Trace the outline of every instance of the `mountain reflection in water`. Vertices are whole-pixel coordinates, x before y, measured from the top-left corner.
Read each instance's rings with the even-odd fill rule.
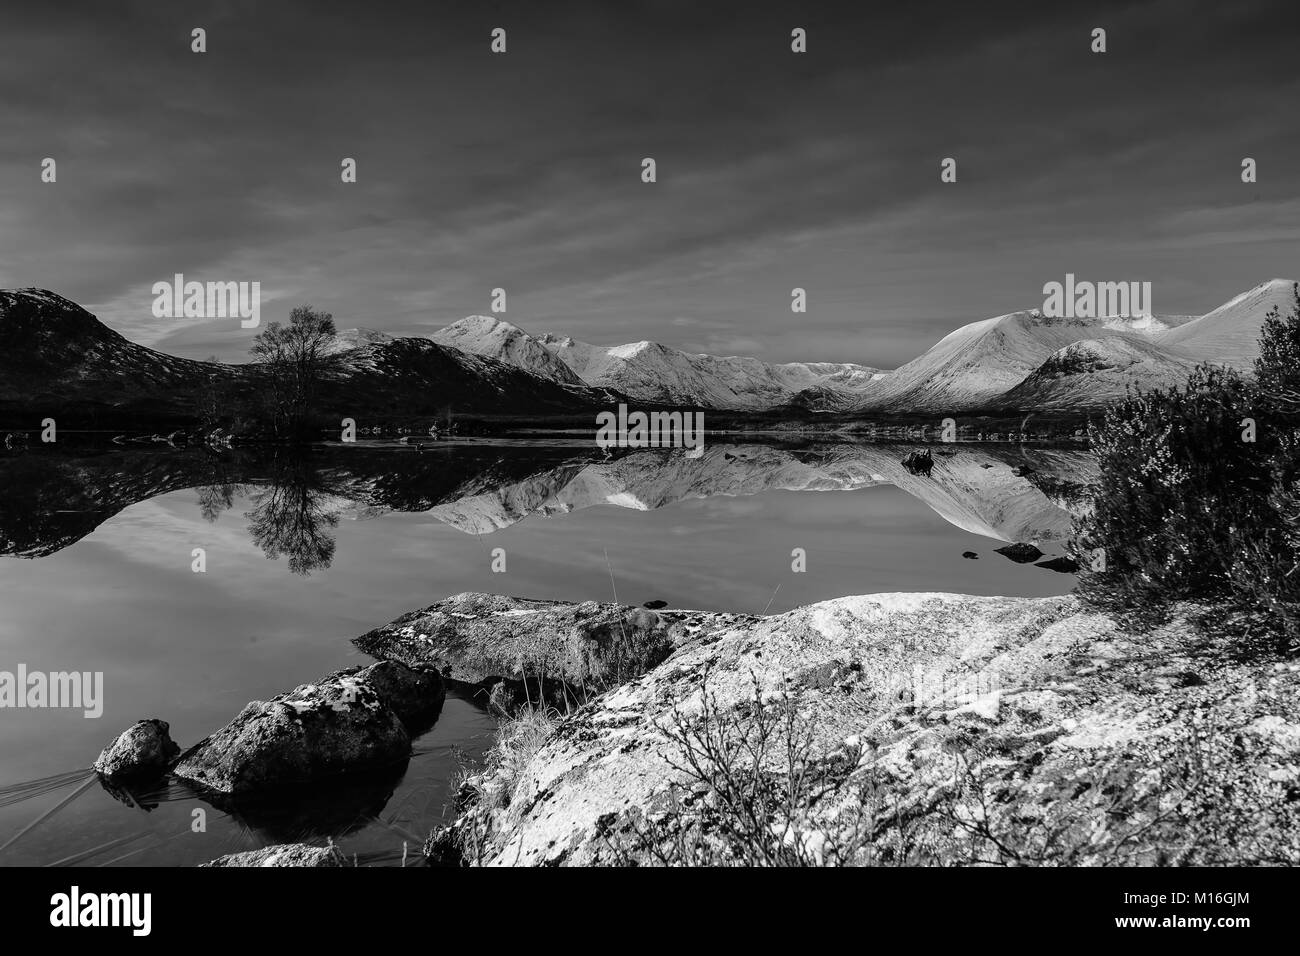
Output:
[[[1036,446],[936,445],[930,476],[912,475],[901,463],[913,446],[817,442],[708,444],[699,458],[668,450],[619,451],[610,458],[583,442],[444,442],[425,449],[378,443],[322,446],[294,455],[283,449],[79,448],[61,443],[0,453],[0,667],[104,672],[104,716],[94,721],[68,710],[6,710],[0,723],[0,846],[0,865],[56,863],[190,865],[278,840],[333,841],[361,862],[399,863],[446,813],[459,769],[490,745],[495,724],[480,700],[451,693],[407,765],[326,788],[234,803],[173,782],[128,797],[88,783],[85,768],[119,732],[140,718],[161,717],[184,748],[229,722],[251,700],[265,700],[344,667],[367,663],[349,640],[408,611],[464,590],[567,600],[665,601],[672,606],[761,613],[858,592],[928,590],[1039,596],[1068,592],[1074,578],[991,553],[1006,542],[1031,542],[1059,555],[1075,515],[1086,509],[1094,468],[1087,452]],[[796,547],[807,553],[807,573],[794,573],[790,556]],[[198,547],[206,552],[206,573],[194,573],[191,554]],[[199,810],[206,814],[206,830],[192,829]],[[509,570],[494,573],[498,548]]]
[[[1068,538],[1073,518],[1088,507],[1087,487],[1096,471],[1085,451],[1021,446],[975,445],[940,446],[930,475],[913,475],[901,463],[911,446],[879,444],[713,444],[696,458],[680,450],[633,450],[608,459],[586,446],[465,442],[416,449],[400,445],[321,446],[308,453],[243,448],[220,454],[207,449],[23,454],[0,459],[0,477],[8,493],[0,510],[0,553],[37,558],[63,550],[129,506],[179,489],[195,488],[202,517],[212,523],[246,494],[254,506],[246,514],[250,537],[269,559],[287,558],[290,571],[304,575],[330,565],[336,548],[334,531],[341,517],[365,519],[392,512],[421,513],[468,534],[488,535],[531,517],[550,517],[600,505],[650,511],[684,500],[755,495],[771,491],[850,491],[888,484],[903,490],[959,529],[1005,542],[1054,542]]]

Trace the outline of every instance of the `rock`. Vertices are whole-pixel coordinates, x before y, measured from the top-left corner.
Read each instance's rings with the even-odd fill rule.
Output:
[[[439,827],[432,832],[423,846],[423,852],[429,866],[444,868],[462,867],[467,865],[462,851],[457,829],[453,827]]]
[[[1070,558],[1065,556],[1059,556],[1048,560],[1037,563],[1033,566],[1050,570],[1061,573],[1077,573],[1079,569],[1077,562]]]
[[[152,775],[165,772],[180,752],[180,747],[169,737],[169,724],[163,720],[152,718],[139,721],[126,730],[113,742],[103,750],[92,766],[94,770],[106,777],[119,779]]]
[[[366,668],[361,673],[386,704],[395,711],[406,727],[411,731],[422,730],[431,714],[436,716],[445,701],[445,685],[438,671],[428,666],[410,666],[394,661],[383,661]]]
[[[490,713],[499,716],[509,716],[526,704],[527,700],[520,687],[514,682],[503,680],[499,680],[491,685],[488,696],[488,709]]]
[[[929,448],[922,451],[913,451],[902,460],[903,465],[911,474],[929,476],[933,467],[933,456]]]
[[[442,864],[457,864],[456,847],[475,847],[474,865],[628,865],[680,847],[714,849],[704,860],[734,861],[736,844],[717,823],[717,790],[731,785],[718,774],[706,785],[693,775],[673,734],[696,725],[708,701],[712,733],[749,733],[768,702],[795,715],[797,739],[808,742],[800,779],[810,780],[789,841],[842,854],[839,861],[944,865],[1244,865],[1300,863],[1300,798],[1300,669],[1227,651],[1215,655],[1186,617],[1147,631],[1085,608],[1073,597],[1041,599],[932,594],[878,594],[827,601],[745,623],[708,627],[648,674],[603,695],[565,718],[522,760],[493,762],[463,789],[484,797],[457,805],[458,819],[427,848]],[[761,773],[785,775],[786,751],[779,731]],[[729,779],[748,779],[741,746]],[[1153,662],[1171,679],[1151,681]],[[975,821],[957,832],[952,820]]]
[[[978,559],[978,553],[971,551],[966,551],[962,553],[962,557],[966,559]]]
[[[384,768],[409,757],[411,738],[406,721],[427,710],[422,701],[427,698],[431,708],[445,691],[426,669],[407,668],[400,664],[382,663],[366,668],[353,668],[332,674],[316,683],[302,685],[267,702],[253,701],[228,725],[183,753],[173,772],[178,776],[223,793],[238,794],[316,782],[350,772]]]
[[[1030,563],[1043,556],[1043,552],[1034,545],[1026,543],[1015,543],[1001,548],[995,549],[995,553],[1001,554],[1018,564]]]
[[[667,607],[667,601],[656,599],[644,603],[643,606],[648,609],[655,610],[661,609]]]
[[[378,658],[434,667],[448,680],[472,689],[490,689],[493,706],[515,706],[523,700],[544,700],[563,709],[575,700],[583,700],[649,671],[708,624],[750,621],[752,616],[690,611],[653,611],[639,607],[535,600],[464,592],[410,613],[353,641],[364,652]]]
[[[226,855],[201,865],[207,867],[338,867],[344,865],[342,854],[334,847],[318,847],[302,844],[279,844],[258,850]]]
[[[1029,639],[1072,617],[1081,617],[1075,599],[976,598],[957,595],[922,593],[873,595],[833,600],[737,625],[719,625],[679,651],[644,677],[610,692],[565,719],[526,767],[516,767],[511,789],[468,845],[485,845],[483,861],[492,865],[574,865],[618,863],[604,837],[635,832],[628,812],[659,813],[669,783],[691,783],[672,764],[683,765],[664,733],[675,710],[688,716],[699,712],[701,677],[708,672],[709,692],[726,714],[743,714],[755,697],[755,680],[764,699],[786,692],[809,717],[816,752],[829,754],[891,712],[897,700],[898,680],[905,679],[912,708],[961,686],[987,668],[1013,681],[1025,666],[996,651],[1007,633]],[[1056,630],[1041,649],[1058,653],[1078,632]],[[484,779],[480,792],[499,791],[504,782]],[[456,822],[462,827],[473,825],[473,807]]]
[[[1036,469],[1026,464],[1011,468],[1014,476],[1021,477],[1026,477],[1031,474],[1035,473]]]

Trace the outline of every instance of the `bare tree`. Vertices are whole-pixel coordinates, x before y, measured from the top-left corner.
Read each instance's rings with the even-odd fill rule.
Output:
[[[315,400],[321,383],[335,366],[336,358],[332,345],[336,332],[332,315],[305,305],[293,309],[289,323],[271,322],[255,339],[250,351],[256,363],[261,366],[270,412],[276,433],[282,436],[301,437],[309,427]]]

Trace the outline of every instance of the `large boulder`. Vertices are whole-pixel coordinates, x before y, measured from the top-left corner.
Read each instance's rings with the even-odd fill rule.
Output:
[[[93,764],[93,769],[106,777],[120,779],[160,774],[166,771],[179,753],[181,748],[170,738],[168,722],[159,719],[152,718],[139,721],[126,730],[102,752]]]
[[[354,640],[357,647],[375,657],[435,668],[449,681],[492,692],[494,702],[505,711],[521,702],[545,700],[563,708],[566,703],[579,702],[646,673],[699,635],[750,624],[758,618],[751,615],[688,611],[653,611],[646,608],[587,602],[577,604],[465,592],[407,614]]]
[[[436,672],[389,663],[339,671],[313,684],[304,684],[267,702],[253,701],[229,724],[184,753],[174,769],[175,775],[220,792],[238,794],[316,782],[348,772],[379,769],[408,758],[411,741],[410,724],[422,711],[441,703],[443,688]]]
[[[651,672],[565,716],[539,745],[501,747],[464,790],[477,795],[425,850],[437,862],[454,863],[460,846],[475,849],[469,862],[514,866],[746,861],[753,847],[729,837],[725,822],[807,858],[851,862],[957,865],[1235,865],[1300,863],[1300,662],[1213,652],[1184,617],[1156,630],[1138,631],[1069,597],[1038,599],[910,593],[841,598],[793,610],[685,647]],[[751,808],[759,791],[773,797],[767,818],[750,827],[720,794]],[[692,770],[682,739],[693,743],[704,778]]]
[[[258,850],[225,855],[200,866],[207,867],[338,867],[342,865],[340,852],[335,847],[318,847],[302,844],[281,844],[266,847]]]

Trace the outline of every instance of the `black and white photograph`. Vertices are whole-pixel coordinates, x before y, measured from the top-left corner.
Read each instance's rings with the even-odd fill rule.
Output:
[[[1086,871],[1107,875],[1055,918],[1113,938],[1251,940],[1269,897],[1241,880],[1300,861],[1300,26],[1283,0],[906,3],[657,0],[5,2],[0,13],[0,882],[43,889],[6,923],[94,939],[169,938],[176,886],[207,893],[228,914],[306,878],[321,908],[399,893],[433,902],[449,885],[485,899],[504,891],[492,869],[712,870],[714,893],[753,868],[836,868],[779,885],[863,896],[892,884],[994,894],[1014,870],[1040,873],[1016,885],[1059,896]],[[284,869],[439,869],[434,875],[285,874]],[[509,886],[559,893],[564,878],[539,874]],[[637,886],[698,887],[685,872]]]

